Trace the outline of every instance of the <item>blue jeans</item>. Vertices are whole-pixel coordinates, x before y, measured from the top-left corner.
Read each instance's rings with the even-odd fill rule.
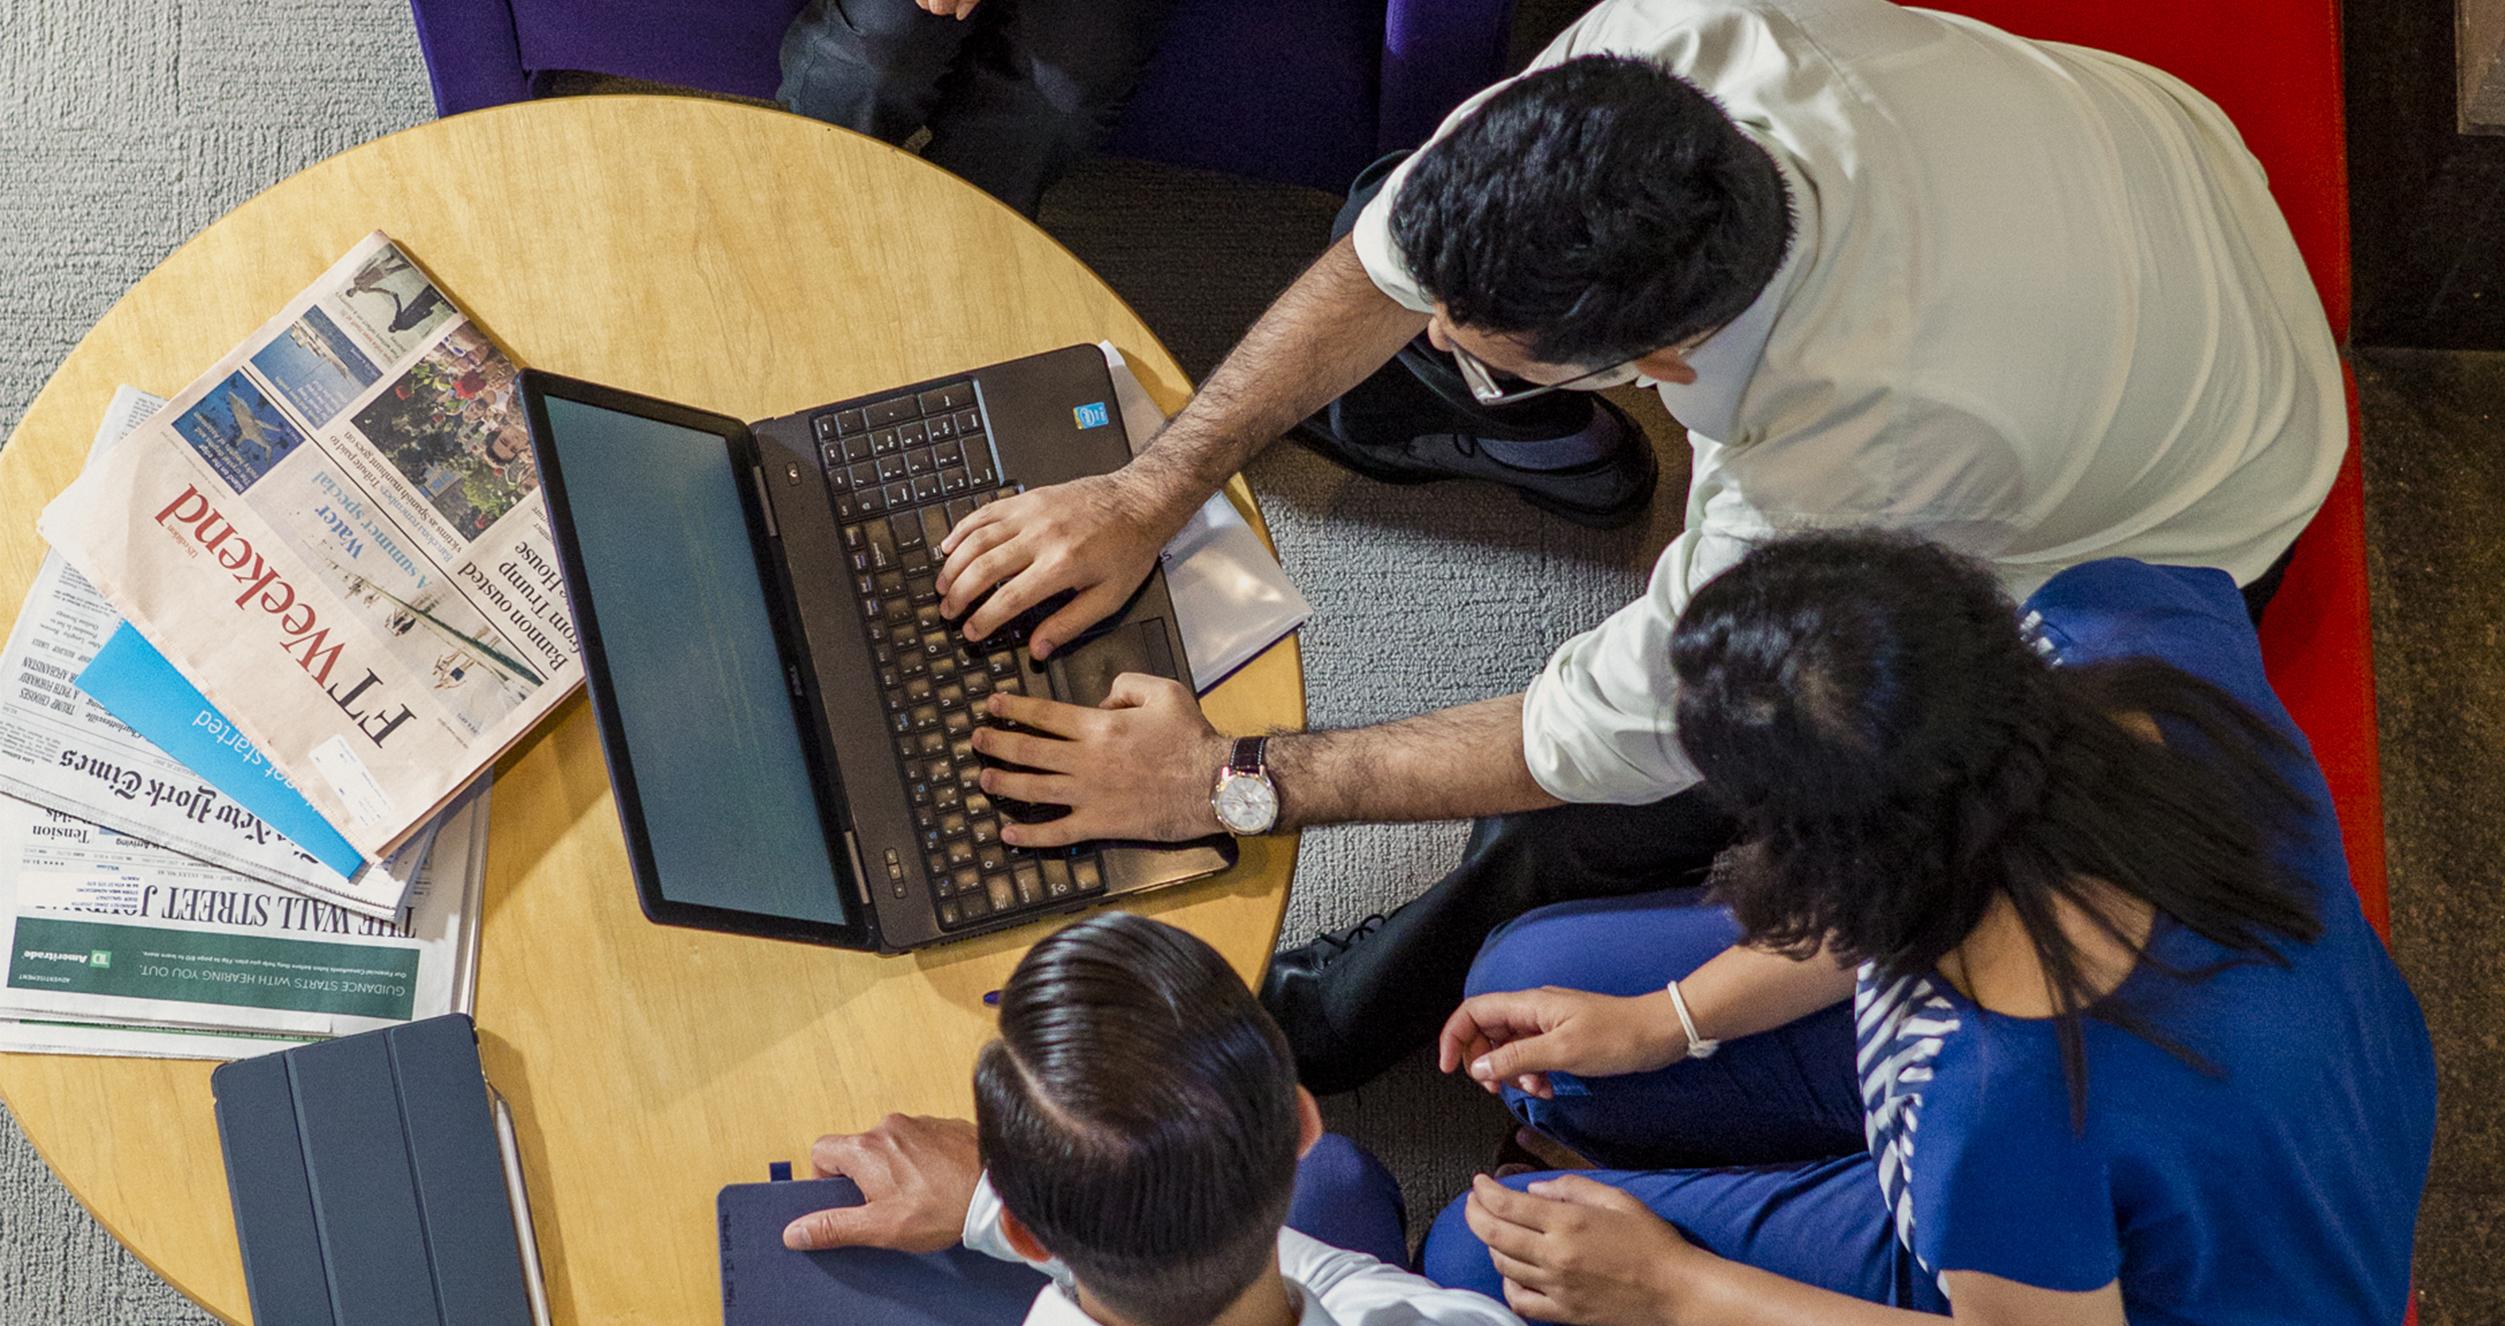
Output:
[[[1325,1133],[1299,1164],[1287,1226],[1328,1245],[1370,1255],[1393,1266],[1406,1266],[1409,1261],[1404,1208],[1395,1180],[1376,1158],[1342,1134]]]
[[[1633,1194],[1698,1245],[1721,1256],[1864,1300],[1945,1314],[1947,1301],[1897,1240],[1863,1136],[1849,1004],[1841,1003],[1776,1030],[1727,1042],[1715,1056],[1620,1078],[1552,1080],[1556,1098],[1545,1101],[1508,1088],[1505,1099],[1519,1118],[1610,1168],[1587,1175]],[[1555,985],[1619,996],[1647,993],[1690,973],[1738,939],[1730,915],[1687,889],[1563,903],[1529,912],[1492,934],[1469,974],[1469,994]],[[1421,1254],[1422,1270],[1435,1281],[1501,1297],[1501,1280],[1455,1201],[1436,1219]],[[1505,1180],[1518,1189],[1549,1175],[1532,1174]]]

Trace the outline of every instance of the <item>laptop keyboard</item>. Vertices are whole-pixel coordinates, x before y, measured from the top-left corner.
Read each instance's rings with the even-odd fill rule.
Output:
[[[978,784],[985,761],[974,752],[971,733],[978,726],[1015,727],[990,718],[981,707],[994,692],[1024,693],[1034,673],[1023,643],[1038,614],[1031,612],[980,642],[968,642],[940,612],[938,545],[960,519],[982,506],[1022,490],[1001,480],[973,384],[966,381],[823,413],[813,418],[899,766],[903,775],[939,925],[946,931],[992,924],[1005,916],[1049,910],[1104,891],[1103,864],[1095,851],[1035,851],[1010,847],[999,838],[1003,822],[1051,819],[1060,809],[991,797]],[[888,885],[898,899],[907,896],[906,875],[892,853],[887,862]]]

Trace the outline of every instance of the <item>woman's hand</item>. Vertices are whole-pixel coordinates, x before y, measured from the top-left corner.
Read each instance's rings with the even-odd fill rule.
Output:
[[[1552,986],[1528,991],[1483,994],[1465,1001],[1448,1020],[1439,1037],[1439,1068],[1448,1073],[1461,1069],[1493,1094],[1509,1083],[1543,1099],[1552,1095],[1546,1074],[1559,1070],[1593,1078],[1662,1068],[1686,1056],[1687,1040],[1666,992],[1630,998],[1606,996]]]
[[[1684,1288],[1716,1262],[1633,1196],[1585,1177],[1568,1175],[1533,1183],[1519,1193],[1485,1176],[1477,1177],[1464,1213],[1469,1228],[1488,1247],[1509,1304],[1525,1317],[1591,1326],[1674,1326]]]

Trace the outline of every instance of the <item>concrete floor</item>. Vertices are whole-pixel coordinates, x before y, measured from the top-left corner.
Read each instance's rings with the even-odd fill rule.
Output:
[[[2505,861],[2505,576],[2505,354],[2367,349],[2355,353],[2364,415],[2364,462],[2391,874],[2392,948],[2422,1002],[2437,1049],[2440,1099],[2437,1151],[2419,1226],[2418,1281],[2425,1326],[2480,1326],[2505,1320],[2505,920],[2498,862]]]

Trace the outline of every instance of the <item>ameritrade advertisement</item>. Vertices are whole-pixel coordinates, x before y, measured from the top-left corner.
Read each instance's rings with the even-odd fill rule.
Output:
[[[38,529],[367,859],[387,857],[577,685],[581,673],[511,362],[387,236],[371,234],[249,340],[98,461],[42,514]]]
[[[379,920],[210,866],[73,817],[0,797],[0,962],[0,1048],[113,1052],[112,1030],[147,1034],[155,1053],[221,1059],[468,1009],[473,985],[474,939],[484,854],[486,801],[483,790],[447,814],[401,920]]]

